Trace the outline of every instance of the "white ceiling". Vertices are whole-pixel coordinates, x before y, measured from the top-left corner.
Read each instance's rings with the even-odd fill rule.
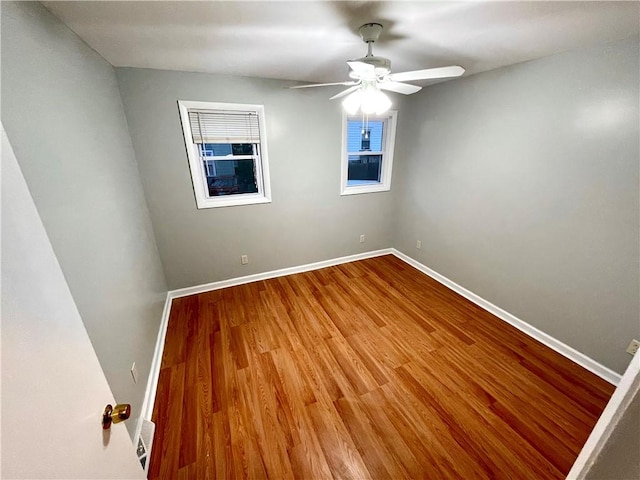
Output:
[[[54,1],[42,3],[113,65],[218,73],[314,82],[342,81],[347,78],[346,60],[364,56],[367,47],[357,34],[358,26],[368,22],[380,22],[385,28],[373,52],[391,59],[393,72],[460,64],[467,69],[467,75],[580,47],[616,40],[638,34],[640,22],[640,2],[478,2],[406,2],[266,1],[260,2],[178,1],[168,2]]]

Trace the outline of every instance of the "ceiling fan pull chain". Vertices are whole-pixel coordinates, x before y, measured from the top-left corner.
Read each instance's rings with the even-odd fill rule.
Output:
[[[361,135],[364,135],[364,139],[368,139],[368,113],[362,112],[362,120]]]

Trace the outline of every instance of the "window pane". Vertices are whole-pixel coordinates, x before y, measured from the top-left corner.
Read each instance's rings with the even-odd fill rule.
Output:
[[[233,144],[211,143],[204,144],[200,144],[200,151],[202,156],[216,156],[239,155],[253,155],[253,144],[250,143],[246,144]]]
[[[380,182],[381,176],[382,155],[349,155],[348,160],[348,185],[356,185],[362,183]]]
[[[209,197],[250,193],[257,193],[258,189],[256,180],[254,160],[250,159],[242,159],[240,160],[206,160],[203,162],[206,175]]]
[[[348,152],[371,151],[382,151],[383,136],[384,130],[384,121],[380,120],[372,120],[368,121],[358,120],[348,120],[347,133],[347,146]]]
[[[224,156],[232,154],[231,148],[231,144],[199,144],[200,150],[202,156]]]
[[[251,144],[231,144],[233,156],[234,155],[252,155],[253,153],[253,145]]]

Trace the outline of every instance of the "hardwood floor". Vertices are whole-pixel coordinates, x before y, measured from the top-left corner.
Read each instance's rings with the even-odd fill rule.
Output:
[[[174,300],[168,328],[153,417],[156,427],[149,479],[223,478],[374,479],[426,478],[430,479],[493,478],[544,479],[564,478],[613,391],[612,386],[461,297],[393,256],[385,256],[310,272],[253,283]]]

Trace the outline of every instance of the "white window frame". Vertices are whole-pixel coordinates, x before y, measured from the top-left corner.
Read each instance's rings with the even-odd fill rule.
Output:
[[[178,104],[191,175],[197,207],[199,209],[269,203],[271,202],[271,195],[265,122],[264,105],[259,105],[194,101],[185,101],[179,100]],[[217,111],[233,111],[256,112],[258,116],[258,122],[260,138],[259,155],[255,156],[256,183],[258,188],[258,193],[248,193],[213,197],[209,197],[206,175],[198,147],[198,144],[194,143],[188,113],[189,109],[197,109]],[[221,157],[211,157],[210,160],[219,159]]]
[[[367,152],[368,155],[382,154],[382,162],[380,182],[373,182],[369,184],[357,185],[348,186],[348,159],[349,155],[347,141],[347,129],[349,120],[358,120],[362,117],[355,115],[349,115],[343,111],[342,144],[341,181],[341,195],[348,195],[389,191],[391,187],[391,182],[397,119],[397,111],[390,111],[380,115],[369,115],[368,120],[385,120],[385,127],[383,130],[383,144],[382,152]]]

